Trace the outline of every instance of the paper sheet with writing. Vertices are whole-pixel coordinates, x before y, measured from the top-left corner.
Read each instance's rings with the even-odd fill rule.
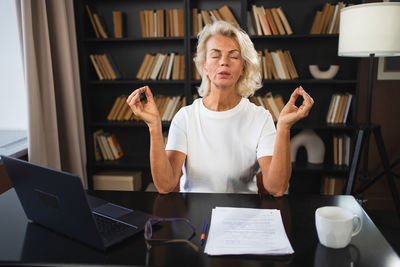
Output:
[[[241,208],[217,207],[212,210],[211,222],[204,252],[210,255],[226,255],[249,254],[266,254],[273,255],[292,254],[294,252],[286,234],[281,217],[280,211],[275,209],[257,209]]]

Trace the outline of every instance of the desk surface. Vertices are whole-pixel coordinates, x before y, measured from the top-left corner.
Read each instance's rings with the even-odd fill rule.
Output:
[[[253,256],[249,255],[212,257],[203,253],[204,247],[200,248],[199,252],[195,252],[185,244],[175,244],[154,246],[149,252],[146,247],[142,233],[134,236],[105,252],[101,252],[46,229],[30,221],[26,217],[15,193],[14,188],[0,195],[0,209],[1,213],[0,226],[0,264],[38,263],[54,265],[64,263],[123,265],[193,266],[328,266],[400,266],[400,258],[390,246],[368,216],[352,196],[320,196],[316,195],[290,196],[279,198],[274,198],[267,196],[235,194],[203,194],[197,193],[187,194],[175,193],[167,195],[160,195],[156,193],[136,192],[107,192],[95,193],[100,197],[129,208],[142,210],[160,217],[185,217],[191,219],[197,230],[196,236],[192,239],[193,243],[200,245],[200,235],[204,220],[210,221],[212,208],[219,206],[227,206],[270,209],[275,208],[280,209],[285,228],[295,253],[287,256]],[[351,244],[347,248],[336,250],[326,248],[319,244],[315,228],[314,215],[316,208],[328,205],[342,206],[361,216],[363,220],[363,228],[359,235],[353,238]],[[166,230],[161,227],[154,232]]]

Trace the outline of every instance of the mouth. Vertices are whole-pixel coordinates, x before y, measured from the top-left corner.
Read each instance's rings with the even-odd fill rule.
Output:
[[[227,77],[231,75],[229,72],[225,71],[220,71],[222,72],[218,72],[218,75],[223,77]]]

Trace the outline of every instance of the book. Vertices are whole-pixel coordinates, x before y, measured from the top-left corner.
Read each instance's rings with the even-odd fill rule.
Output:
[[[139,16],[140,24],[141,34],[142,38],[145,38],[149,36],[147,36],[146,21],[146,17],[145,12],[144,10],[140,10],[139,12]]]
[[[98,75],[99,80],[103,80],[104,78],[104,77],[101,70],[100,69],[99,65],[97,63],[94,55],[92,54],[90,54],[89,57],[95,70],[97,75]]]
[[[265,97],[268,103],[270,108],[270,112],[273,113],[276,120],[277,121],[279,117],[280,113],[280,111],[274,100],[273,96],[271,92],[269,92],[265,94]]]
[[[274,97],[274,102],[275,100],[276,105],[278,108],[279,112],[281,112],[285,105],[284,101],[282,96],[278,94],[277,93]]]
[[[285,52],[284,50],[284,55],[286,63],[287,63],[291,79],[295,79],[299,78],[298,74],[293,61],[290,53],[287,49]]]
[[[279,57],[279,60],[282,66],[284,72],[285,78],[285,79],[289,79],[291,78],[290,75],[289,71],[288,62],[287,62],[283,53],[281,49],[277,50],[277,53]]]
[[[151,55],[150,54],[146,54],[139,68],[139,70],[136,76],[137,79],[141,80],[143,79],[143,75],[149,61],[151,57]]]
[[[339,13],[338,15],[339,4],[336,4],[334,10],[332,18],[330,22],[329,28],[327,32],[328,34],[332,34],[333,32],[333,31],[335,24],[337,16],[341,15]]]
[[[123,101],[123,97],[122,96],[118,96],[115,100],[107,116],[107,120],[112,120],[113,117],[121,101]]]
[[[335,115],[333,118],[333,123],[335,123],[335,124],[339,123],[340,113],[341,113],[343,109],[344,103],[345,100],[344,95],[340,95],[339,98],[339,99],[336,110]]]
[[[93,13],[94,22],[95,22],[97,28],[99,33],[102,38],[107,39],[108,37],[108,36],[105,25],[102,21],[102,20],[99,14],[97,13]]]
[[[322,11],[317,11],[313,21],[312,26],[310,32],[310,34],[318,34],[318,29],[321,22],[322,16]]]
[[[180,56],[179,72],[179,80],[184,80],[185,78],[185,59],[183,54],[181,55]]]
[[[198,19],[197,14],[198,16],[198,9],[196,8],[192,8],[191,15],[192,22],[191,33],[193,36],[197,36],[197,35],[199,32]]]
[[[324,177],[324,181],[323,194],[328,195],[344,194],[343,193],[345,185],[345,179],[340,177],[336,177],[326,176],[328,177]]]
[[[121,79],[122,77],[121,73],[114,60],[112,56],[109,52],[107,52],[103,55],[105,55],[105,58],[112,72],[113,77],[116,77],[113,79]]]
[[[93,174],[93,190],[128,191],[137,191],[141,190],[142,184],[142,171],[103,171]]]
[[[93,132],[93,136],[94,152],[95,160],[98,161],[102,160],[103,158],[100,146],[98,142],[97,141],[97,136],[103,133],[104,133],[103,129],[100,129]]]
[[[156,80],[159,73],[161,69],[163,63],[166,58],[166,54],[157,53],[156,56],[155,63],[153,68],[149,77],[152,80]]]
[[[286,16],[283,11],[281,7],[277,7],[279,8],[276,8],[276,10],[279,16],[280,20],[281,20],[287,34],[289,35],[293,34],[293,32],[288,21]]]
[[[100,38],[101,37],[95,21],[94,18],[93,13],[90,6],[86,4],[85,7],[86,10],[88,14],[90,22],[92,26],[92,30],[93,29],[95,34],[97,38]]]
[[[174,62],[175,57],[175,53],[171,53],[170,56],[168,64],[168,68],[166,74],[166,78],[164,79],[169,80],[171,79],[172,69]]]
[[[258,17],[258,20],[260,24],[262,31],[263,34],[265,35],[269,35],[273,34],[271,33],[269,25],[265,15],[265,10],[263,6],[259,6],[261,7],[256,7],[256,13]]]
[[[230,6],[224,5],[222,7],[218,9],[220,14],[222,17],[222,19],[233,24],[234,25],[238,28],[240,28],[239,24],[229,7]]]
[[[126,106],[130,107],[129,106],[126,102],[127,100],[127,96],[123,95],[122,95],[119,103],[114,112],[110,118],[110,120],[117,120],[122,116],[121,113],[125,110]]]
[[[276,69],[276,71],[278,75],[279,79],[283,80],[287,79],[286,75],[285,74],[281,60],[277,51],[273,51],[275,52],[270,52],[272,57],[273,63]]]
[[[348,96],[346,106],[343,117],[342,123],[346,124],[349,112],[350,106],[351,106],[352,98],[352,94],[348,94]]]
[[[117,159],[121,158],[124,154],[124,153],[121,146],[116,137],[115,134],[112,134],[108,136],[107,139],[110,144],[110,146],[112,149],[113,154],[115,158],[116,159]]]
[[[203,19],[204,24],[212,24],[212,22],[213,22],[209,13],[205,10],[201,10],[201,14]]]
[[[260,36],[262,35],[262,31],[258,15],[257,7],[256,5],[252,5],[252,14],[254,27],[256,34]]]
[[[120,11],[114,11],[112,12],[113,16],[114,36],[116,38],[122,38],[124,37],[123,30],[123,13]]]
[[[340,95],[338,94],[335,95],[335,100],[333,108],[331,117],[330,118],[329,123],[334,123],[334,121],[337,111],[340,99]]]
[[[335,100],[335,95],[332,95],[328,109],[326,117],[326,123],[330,123],[330,119],[332,115],[333,111],[334,104]]]
[[[175,57],[174,61],[173,62],[172,76],[172,80],[179,80],[179,73],[181,60],[180,57],[184,55],[179,55],[178,53]]]
[[[278,31],[280,35],[285,35],[286,33],[286,32],[280,18],[278,13],[277,8],[271,8],[271,11],[273,19],[277,27]]]
[[[278,35],[279,33],[279,31],[278,30],[272,14],[270,9],[268,8],[266,8],[265,11],[266,17],[270,27],[271,31],[273,35]]]

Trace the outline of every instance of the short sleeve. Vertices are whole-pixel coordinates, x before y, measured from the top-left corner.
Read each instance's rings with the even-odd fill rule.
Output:
[[[185,154],[187,154],[187,130],[186,113],[184,109],[180,109],[174,117],[172,121],[171,122],[168,135],[168,139],[166,147],[166,150],[172,150],[179,151]]]
[[[262,129],[257,147],[257,159],[258,159],[264,156],[272,156],[273,154],[276,136],[276,130],[271,114],[267,111],[266,117],[264,123],[264,125]]]

